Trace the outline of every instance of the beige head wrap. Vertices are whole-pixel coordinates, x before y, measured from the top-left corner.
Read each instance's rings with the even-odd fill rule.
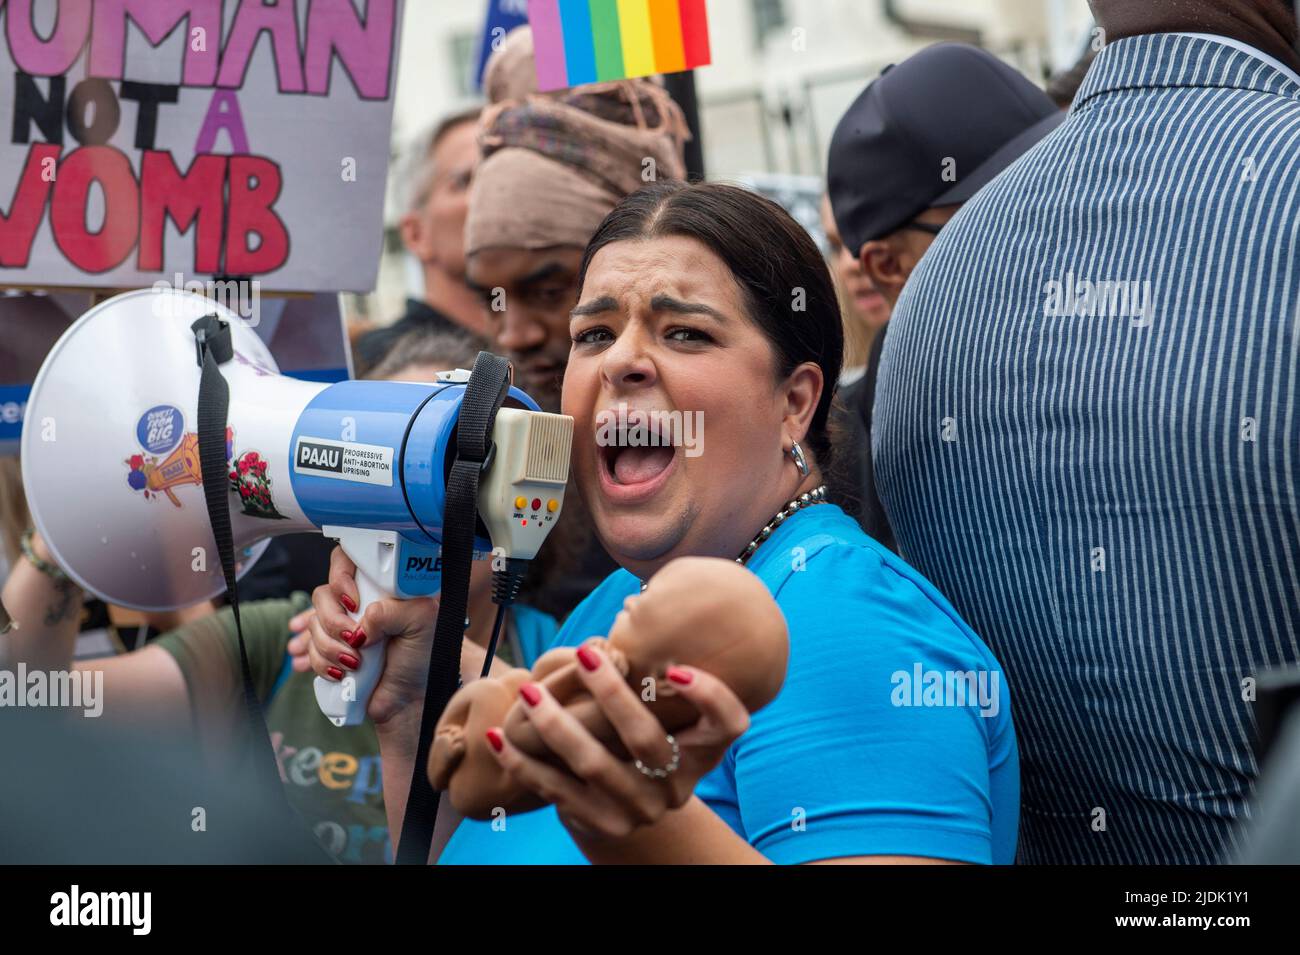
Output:
[[[484,159],[475,173],[466,228],[466,254],[490,247],[535,249],[563,245],[584,247],[616,203],[654,178],[680,179],[686,174],[681,150],[689,134],[679,107],[657,83],[642,79],[593,84],[547,94],[537,93],[531,32],[524,26],[512,32],[490,60],[483,82],[490,102],[479,127]]]

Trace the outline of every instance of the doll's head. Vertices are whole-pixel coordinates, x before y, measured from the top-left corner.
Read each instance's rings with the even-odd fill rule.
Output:
[[[627,597],[608,634],[610,647],[628,657],[630,678],[661,675],[668,664],[679,663],[698,667],[724,680],[753,713],[773,699],[783,682],[789,650],[785,619],[763,582],[736,562],[716,558],[686,557],[672,560],[649,580],[643,592]]]
[[[517,697],[519,687],[530,679],[529,670],[513,669],[500,677],[476,680],[459,690],[448,704],[437,724],[428,764],[431,784],[438,790],[445,790],[458,810],[481,818],[494,807],[508,801],[508,795],[498,791],[505,787],[509,790],[509,781],[483,749],[485,732],[498,723]],[[466,760],[467,753],[474,757]]]

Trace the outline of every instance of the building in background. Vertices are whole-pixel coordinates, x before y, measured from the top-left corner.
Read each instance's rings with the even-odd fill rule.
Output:
[[[883,68],[936,41],[959,40],[986,47],[1038,82],[1073,63],[1089,41],[1092,23],[1086,0],[708,0],[713,65],[696,73],[707,170],[711,179],[740,179],[757,175],[824,176],[827,143],[838,119],[863,86]],[[416,0],[405,5],[394,115],[391,173],[400,172],[399,161],[411,143],[443,115],[478,101],[474,80],[488,0]],[[386,243],[377,290],[367,297],[349,297],[349,313],[386,324],[400,314],[405,296],[419,293],[420,273],[408,259],[395,231],[399,211],[390,174]],[[527,0],[502,0],[524,8]]]

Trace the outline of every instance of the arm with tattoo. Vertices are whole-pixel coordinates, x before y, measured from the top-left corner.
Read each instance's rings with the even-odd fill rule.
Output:
[[[15,563],[0,593],[0,599],[12,621],[12,628],[1,640],[7,643],[6,657],[14,663],[21,661],[32,667],[47,669],[66,669],[73,659],[82,603],[80,588],[70,579],[57,577],[38,568],[31,558],[24,556]],[[37,561],[53,563],[38,534],[32,534],[31,551]]]

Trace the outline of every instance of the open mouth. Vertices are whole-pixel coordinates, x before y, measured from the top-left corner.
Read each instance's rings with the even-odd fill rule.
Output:
[[[607,436],[612,440],[597,443],[602,488],[608,497],[625,502],[647,498],[655,493],[665,482],[675,463],[676,451],[651,424],[624,425]]]
[[[603,449],[602,457],[608,474],[615,483],[624,486],[640,485],[653,480],[665,471],[670,466],[673,456],[673,449],[668,447],[647,447],[643,448],[628,447]]]

